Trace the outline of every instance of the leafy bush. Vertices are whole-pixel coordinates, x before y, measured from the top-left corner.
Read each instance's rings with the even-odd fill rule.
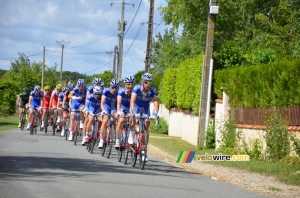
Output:
[[[287,127],[283,122],[281,117],[280,114],[275,111],[267,122],[266,125],[266,132],[265,136],[267,147],[267,157],[270,161],[277,162],[284,158],[289,154],[290,150],[289,131],[288,133]]]
[[[168,132],[168,125],[166,121],[162,118],[159,119],[159,123],[156,127],[155,125],[155,121],[152,120],[151,122],[150,129],[149,128],[150,133],[166,134],[167,136]]]
[[[215,136],[216,134],[214,129],[214,125],[209,125],[206,130],[205,137],[206,145],[204,146],[208,149],[215,149]]]

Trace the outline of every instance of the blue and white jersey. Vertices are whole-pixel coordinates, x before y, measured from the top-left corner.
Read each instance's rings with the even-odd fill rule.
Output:
[[[82,99],[83,100],[72,99],[72,106],[73,104],[78,105],[83,105],[85,104],[87,89],[88,88],[84,87],[83,91],[79,91],[78,87],[77,86],[72,90],[74,91],[74,95],[72,96],[81,97]]]
[[[130,102],[131,94],[132,93],[128,94],[126,89],[124,86],[122,89],[121,87],[118,91],[118,96],[116,97],[121,98],[122,98],[122,102],[121,107],[122,111],[124,109],[128,109],[130,106]]]
[[[64,98],[64,93],[62,92],[61,91],[58,95],[59,104],[60,103],[62,103]]]
[[[87,107],[86,107],[89,112],[93,112],[94,113],[97,109],[101,109],[100,105],[101,101],[101,97],[98,98],[100,99],[95,98],[92,93],[90,96],[89,94],[87,101],[86,100]]]
[[[109,107],[111,110],[115,110],[117,107],[117,98],[118,92],[117,92],[114,94],[111,93],[111,88],[105,88],[102,94],[102,97],[105,96],[105,106]]]
[[[44,96],[43,92],[40,92],[36,95],[34,91],[33,90],[30,94],[30,97],[32,97],[32,100],[30,106],[33,107],[39,107],[41,104],[41,100],[42,98],[43,100]]]
[[[94,93],[93,92],[94,85],[92,84],[89,86],[88,86],[87,90],[89,93],[90,94]]]
[[[142,92],[143,88],[142,84],[139,84],[135,86],[132,92],[132,95],[137,95],[136,102],[135,102],[137,106],[142,107],[149,107],[150,103],[151,100],[154,99],[158,98],[158,94],[156,88],[151,86],[148,92],[146,93]]]

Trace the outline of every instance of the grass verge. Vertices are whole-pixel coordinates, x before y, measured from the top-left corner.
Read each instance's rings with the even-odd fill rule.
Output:
[[[203,162],[208,163],[216,165],[235,168],[251,172],[273,176],[274,176],[280,181],[286,184],[300,186],[300,167],[295,165],[291,165],[281,162],[275,163],[264,161],[254,160],[250,159],[250,161],[244,162],[235,162],[229,161],[225,162]],[[172,137],[165,135],[160,134],[150,133],[150,138],[149,142],[153,145],[175,157],[176,159],[181,151],[196,151],[196,155],[208,153],[209,154],[219,154],[215,150],[209,149],[197,149],[197,147],[188,143],[188,142],[184,141],[180,138]]]
[[[17,115],[13,115],[11,116],[0,116],[0,131],[8,130],[10,129],[17,128],[18,122],[18,117]]]

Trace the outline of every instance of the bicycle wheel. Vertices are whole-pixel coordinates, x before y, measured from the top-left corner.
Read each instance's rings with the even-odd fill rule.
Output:
[[[53,134],[54,136],[56,132],[57,122],[57,112],[55,109],[54,112],[55,110],[54,115],[54,120],[52,124]]]
[[[126,148],[126,152],[124,156],[124,164],[126,165],[128,160],[129,152],[131,152],[130,148]]]
[[[145,130],[142,134],[141,139],[144,145],[145,145],[144,148],[141,149],[140,154],[140,169],[142,170],[144,169],[147,157],[147,144],[146,146],[147,140],[147,134]]]
[[[101,155],[104,156],[105,154],[106,148],[109,141],[108,142],[109,138],[109,133],[110,133],[108,128],[105,136],[103,139],[104,141],[103,146],[101,150]],[[99,137],[99,141],[100,143],[100,139]]]
[[[25,113],[23,110],[21,117],[21,129],[20,127],[21,131],[24,130],[25,120]]]
[[[74,140],[74,144],[76,147],[77,141],[79,130],[79,121],[74,122],[76,123],[75,128]]]
[[[109,158],[111,154],[112,148],[114,143],[115,137],[115,132],[113,124],[110,128],[110,135],[108,140],[109,140],[107,145],[108,147],[106,153],[106,157]]]
[[[49,114],[49,111],[47,108],[46,113],[44,124],[44,128],[46,134],[48,130]]]
[[[137,159],[137,155],[136,148],[135,144],[133,145],[132,145],[134,149],[135,150],[131,151],[131,161],[132,167],[135,167]]]

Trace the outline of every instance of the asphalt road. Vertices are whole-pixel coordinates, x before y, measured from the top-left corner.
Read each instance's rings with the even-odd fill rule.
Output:
[[[87,197],[158,197],[186,198],[191,197],[264,197],[261,195],[252,193],[228,184],[217,181],[197,175],[180,168],[171,165],[155,157],[150,155],[144,170],[140,170],[138,165],[134,168],[130,164],[126,165],[117,161],[117,152],[114,150],[110,159],[102,157],[98,149],[94,154],[88,153],[85,147],[79,145],[75,146],[72,142],[67,141],[58,134],[54,136],[50,133],[39,132],[35,135],[29,135],[29,131],[21,131],[17,127],[16,129],[0,132],[0,198],[21,198],[25,197],[36,198],[64,197],[68,198]]]

